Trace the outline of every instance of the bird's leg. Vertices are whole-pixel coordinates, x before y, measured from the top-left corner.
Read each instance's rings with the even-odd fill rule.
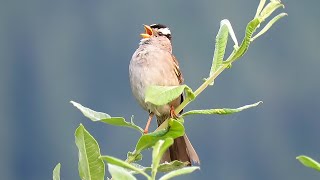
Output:
[[[176,119],[178,118],[177,114],[175,113],[175,109],[174,108],[171,104],[170,107],[170,117]]]
[[[149,127],[153,117],[154,113],[150,112],[149,115],[149,116],[146,126],[144,130],[144,134],[147,134],[148,132]]]

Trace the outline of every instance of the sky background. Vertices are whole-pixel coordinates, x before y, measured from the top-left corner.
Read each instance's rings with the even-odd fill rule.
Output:
[[[259,0],[211,0],[189,1],[179,0],[171,1],[137,0],[133,1],[113,0],[28,0],[0,0],[0,169],[1,179],[15,180],[24,179],[40,180],[52,178],[52,171],[55,165],[60,162],[62,179],[74,180],[79,179],[77,168],[78,153],[74,140],[74,132],[81,122],[98,141],[103,154],[125,159],[127,152],[133,150],[139,134],[133,130],[91,122],[69,103],[70,99],[98,111],[106,112],[112,116],[122,116],[128,119],[134,114],[137,125],[144,126],[148,114],[142,110],[132,96],[128,76],[128,67],[130,59],[140,40],[139,34],[144,30],[142,24],[162,23],[169,26],[173,35],[173,52],[179,60],[186,84],[195,89],[202,83],[202,79],[208,76],[214,47],[214,39],[219,28],[220,21],[225,18],[230,20],[239,41],[243,39],[245,27],[255,14]],[[229,69],[223,72],[216,81],[214,87],[209,88],[185,109],[189,110],[194,109],[228,107],[234,108],[262,100],[264,103],[258,107],[231,116],[196,116],[185,119],[186,131],[201,160],[201,171],[175,179],[270,180],[277,179],[303,180],[319,180],[320,173],[304,167],[294,158],[304,153],[320,161],[320,123],[318,114],[320,107],[319,35],[320,21],[319,1],[283,0],[286,8],[275,13],[286,11],[289,15],[277,23],[264,35],[252,43],[247,53]],[[143,165],[149,165],[151,151],[145,151]],[[230,39],[227,54],[231,52],[232,42]]]

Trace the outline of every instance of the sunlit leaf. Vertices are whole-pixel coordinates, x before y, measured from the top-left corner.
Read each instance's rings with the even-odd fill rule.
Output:
[[[134,166],[130,164],[129,163],[117,158],[109,156],[101,156],[101,160],[102,159],[108,162],[108,164],[110,164],[118,166],[124,168],[129,169],[136,172],[141,174],[148,178],[149,176],[141,169]]]
[[[209,77],[222,65],[222,63],[224,56],[226,47],[228,40],[228,33],[229,35],[228,26],[225,24],[228,22],[230,24],[228,20],[222,20],[220,24],[220,28],[216,37],[215,42],[215,47],[212,64],[210,72]],[[209,85],[213,85],[213,81],[212,83]]]
[[[60,169],[61,165],[59,162],[55,167],[53,171],[53,180],[60,180]]]
[[[82,124],[81,123],[77,129],[76,128],[75,135],[75,141],[79,151],[79,160],[78,167],[80,178],[83,180],[102,180],[104,179],[105,171],[105,165],[103,161],[99,158],[101,155],[99,146],[97,142],[90,133],[86,130]]]
[[[304,166],[315,169],[315,170],[320,171],[320,164],[318,162],[307,156],[302,155],[295,158],[298,159]]]
[[[263,9],[266,2],[266,0],[260,0],[260,2],[257,9],[255,16],[256,19],[260,14],[262,10]]]
[[[185,167],[191,163],[187,162],[183,162],[176,160],[174,161],[172,161],[168,163],[168,162],[163,163],[159,165],[158,170],[160,172],[169,172],[175,170],[180,169],[184,167]]]
[[[244,55],[248,48],[251,42],[250,40],[251,40],[252,35],[256,30],[258,26],[260,23],[259,19],[256,18],[249,22],[246,28],[246,31],[245,36],[239,48],[235,54],[233,56],[231,60],[232,61],[237,59]]]
[[[269,30],[273,24],[283,17],[288,15],[286,13],[282,13],[278,15],[273,18],[273,19],[269,21],[263,29],[252,38],[251,37],[251,41],[253,41],[260,36]]]
[[[265,20],[267,18],[277,9],[281,7],[284,8],[284,5],[282,4],[281,3],[279,0],[273,0],[272,2],[271,0],[261,12],[259,18],[261,22]]]
[[[161,177],[159,180],[167,180],[177,176],[183,175],[191,173],[196,170],[201,168],[198,168],[200,167],[194,166],[192,167],[186,167],[173,171],[170,172]]]
[[[182,114],[181,116],[184,117],[190,115],[195,115],[200,114],[209,115],[213,114],[224,115],[236,113],[244,110],[258,106],[258,105],[263,102],[261,101],[258,102],[253,104],[247,105],[234,109],[228,108],[212,109],[196,110],[192,110]]]
[[[85,107],[78,103],[73,101],[70,101],[72,104],[82,112],[84,116],[90,119],[95,122],[103,122],[111,125],[118,126],[122,126],[132,128],[137,130],[141,133],[143,133],[143,129],[133,123],[132,119],[131,118],[131,122],[127,122],[123,117],[112,117],[109,115],[105,113],[101,112],[97,112],[86,107]]]
[[[186,97],[191,99],[191,100],[195,98],[192,90],[186,85],[182,85],[178,86],[149,86],[146,91],[145,98],[145,102],[148,102],[159,106],[167,104],[172,101],[176,99],[185,91],[186,93]]]
[[[163,155],[169,147],[173,144],[174,140],[171,138],[167,138],[163,140],[159,140],[153,147],[152,158],[152,177],[156,177],[156,172],[157,174],[159,164],[161,159]]]
[[[109,164],[108,165],[108,169],[112,177],[112,179],[117,180],[136,180],[136,179],[133,175],[123,168],[115,165]]]
[[[159,130],[159,131],[147,134],[141,136],[137,144],[134,152],[132,153],[135,154],[140,154],[141,151],[148,148],[152,147],[158,141],[162,139],[171,138],[175,139],[176,138],[184,135],[184,128],[182,124],[178,121],[173,119],[171,119],[167,122],[169,122],[169,127],[165,129]]]

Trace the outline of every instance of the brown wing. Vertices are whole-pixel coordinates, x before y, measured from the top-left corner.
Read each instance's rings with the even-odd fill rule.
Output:
[[[184,81],[182,73],[181,73],[177,59],[172,55],[172,59],[174,63],[174,70],[178,79],[180,85],[183,84],[183,80]],[[184,93],[182,93],[180,99],[180,105],[184,100]],[[183,111],[183,108],[179,113],[180,115]]]
[[[180,84],[182,84],[184,80],[181,72],[179,66],[179,64],[176,58],[172,55],[172,57],[174,64],[174,70],[178,79]]]

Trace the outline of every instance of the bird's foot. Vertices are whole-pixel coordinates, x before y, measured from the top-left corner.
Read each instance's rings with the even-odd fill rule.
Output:
[[[175,112],[175,110],[173,106],[171,104],[170,109],[170,117],[176,119],[178,118],[178,116]]]

